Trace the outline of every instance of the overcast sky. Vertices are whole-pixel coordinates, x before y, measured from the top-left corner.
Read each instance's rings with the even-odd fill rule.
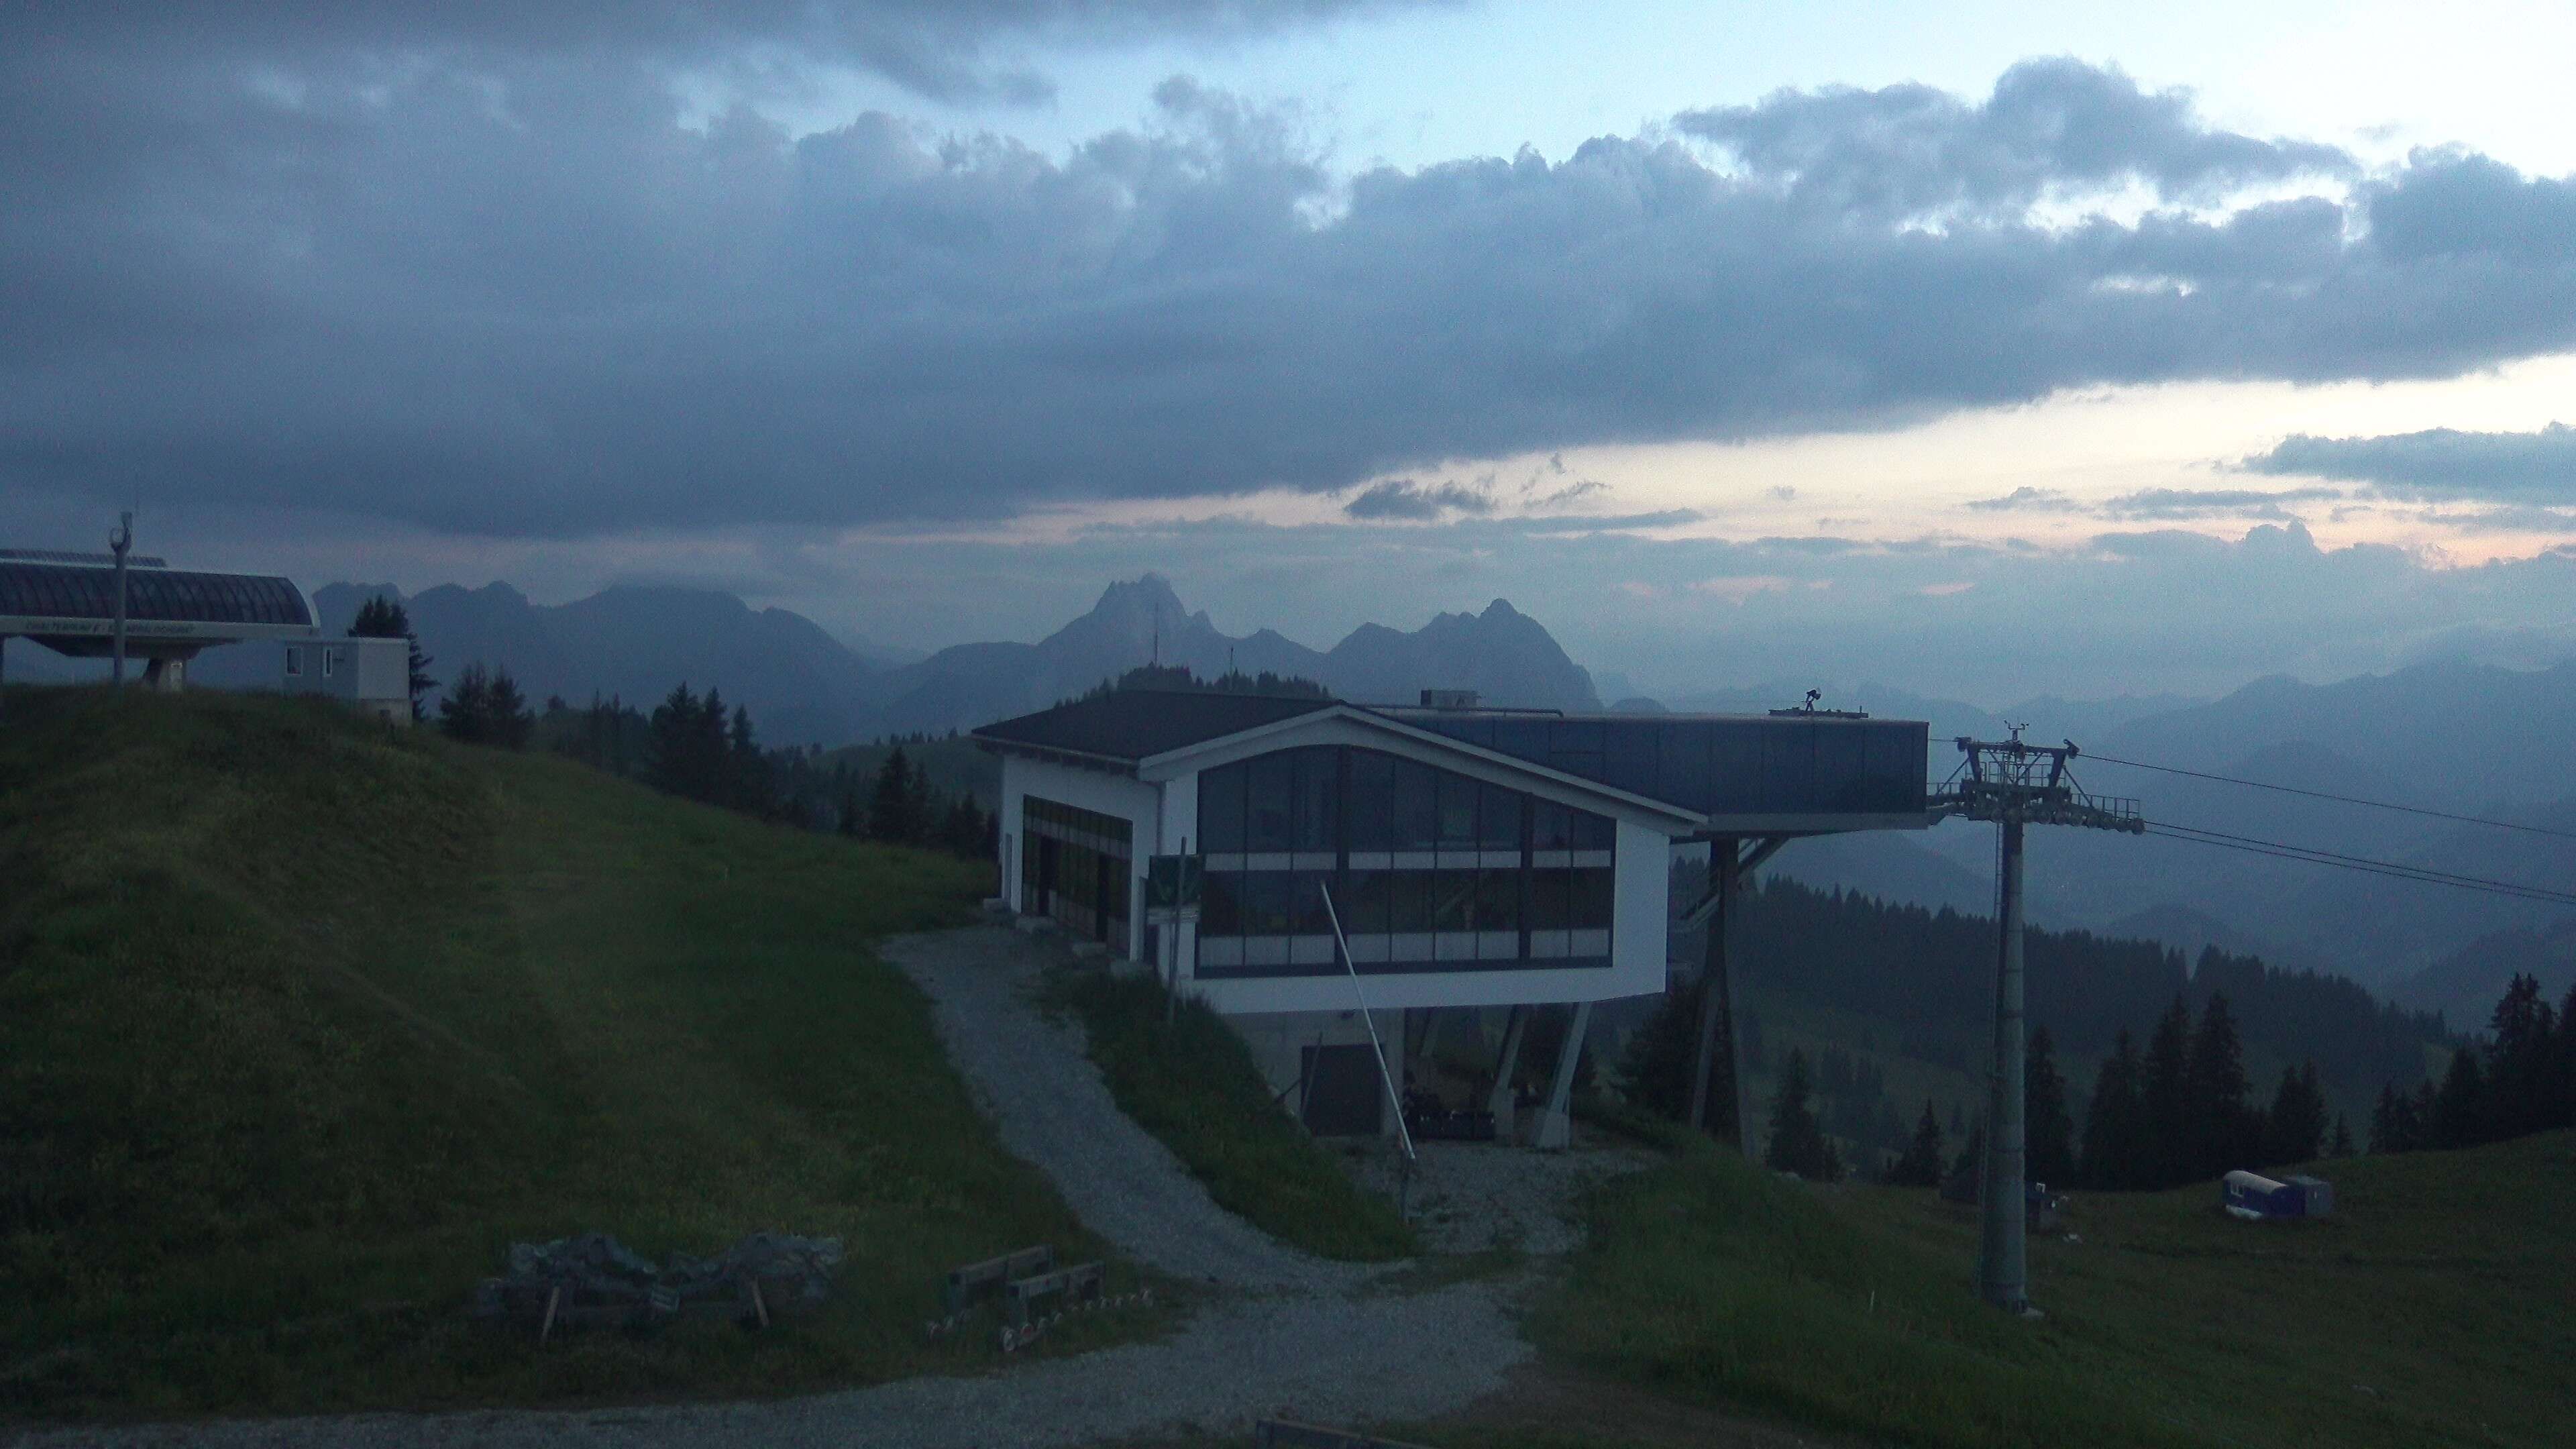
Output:
[[[708,583],[880,641],[921,647],[1046,632],[1118,577],[1156,568],[1235,633],[1270,624],[1311,643],[1509,596],[1588,662],[1664,692],[1800,676],[1969,696],[2221,689],[2278,669],[2322,678],[2448,652],[2542,664],[2576,649],[2576,135],[2562,104],[2576,13],[2563,5],[2283,5],[1863,7],[881,0],[638,6],[95,1],[0,10],[0,535],[13,543],[83,547],[137,497],[149,546],[178,559],[421,586],[502,578],[549,602],[625,579]]]

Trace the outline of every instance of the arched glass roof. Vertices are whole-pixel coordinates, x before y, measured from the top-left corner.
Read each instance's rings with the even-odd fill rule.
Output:
[[[280,577],[130,567],[126,575],[128,621],[159,621],[222,625],[310,627],[315,623],[306,599],[291,581]],[[0,559],[0,616],[92,621],[113,619],[115,612],[115,570],[103,567]]]

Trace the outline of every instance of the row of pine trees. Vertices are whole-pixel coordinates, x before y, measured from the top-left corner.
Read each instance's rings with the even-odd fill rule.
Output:
[[[2078,1134],[2049,1032],[2035,1030],[2026,1055],[2024,1114],[2028,1177],[2034,1182],[2106,1190],[2153,1190],[2210,1180],[2232,1170],[2277,1168],[2356,1151],[2351,1125],[2330,1109],[2313,1060],[2284,1070],[2267,1103],[2257,1097],[2228,998],[2217,993],[2196,1017],[2179,995],[2158,1019],[2143,1049],[2123,1030],[2103,1064]],[[2514,977],[2482,1040],[2456,1049],[2438,1088],[2429,1079],[2410,1091],[2384,1086],[2370,1126],[2370,1150],[2384,1152],[2472,1146],[2576,1124],[2576,987],[2555,1010],[2531,976]],[[1768,1123],[1765,1165],[1813,1178],[1837,1178],[1847,1171],[1837,1139],[1862,1143],[1867,1159],[1881,1156],[1867,1139],[1828,1120],[1859,1116],[1846,1104],[1883,1091],[1883,1078],[1865,1064],[1817,1073],[1802,1048],[1786,1055]],[[1696,990],[1684,984],[1632,1040],[1619,1076],[1623,1094],[1635,1104],[1675,1119],[1685,1112],[1699,1004]],[[1963,1129],[1956,1108],[1948,1132],[1927,1100],[1911,1137],[1892,1161],[1857,1164],[1892,1184],[1928,1186],[1973,1167],[1982,1149],[1980,1128]],[[1712,1073],[1713,1121],[1727,1121],[1728,1072]]]
[[[715,687],[699,694],[682,682],[648,715],[611,697],[578,708],[551,697],[541,715],[531,709],[507,668],[487,669],[479,663],[461,669],[437,708],[439,729],[461,742],[519,750],[539,740],[546,748],[674,795],[774,822],[886,843],[940,849],[970,860],[995,857],[997,821],[967,791],[950,795],[933,787],[924,768],[897,745],[868,782],[842,762],[824,765],[819,747],[765,748],[745,707],[727,705]]]
[[[2428,1079],[2409,1093],[2384,1085],[2371,1122],[2371,1146],[2376,1153],[2473,1146],[2576,1125],[2576,985],[2554,1011],[2534,976],[2516,974],[2494,1012],[2484,1042],[2454,1054],[2438,1088]]]

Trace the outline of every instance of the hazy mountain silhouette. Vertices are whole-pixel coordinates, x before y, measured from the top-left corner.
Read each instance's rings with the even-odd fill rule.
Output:
[[[842,743],[863,725],[875,697],[870,663],[802,616],[780,608],[753,610],[729,593],[676,587],[621,586],[560,606],[536,605],[505,582],[472,589],[446,584],[407,598],[388,585],[332,584],[313,595],[325,628],[343,629],[365,599],[380,595],[401,598],[441,681],[472,662],[508,669],[534,703],[556,694],[575,704],[610,695],[648,711],[677,684],[718,688],[727,701],[747,707],[768,743]]]
[[[1423,688],[1474,688],[1489,703],[1574,709],[1599,708],[1590,678],[1538,623],[1497,599],[1481,614],[1442,614],[1410,633],[1375,624],[1362,625],[1328,651],[1317,651],[1266,628],[1242,637],[1224,635],[1203,612],[1189,612],[1165,578],[1151,574],[1108,586],[1093,609],[1035,644],[999,643],[960,645],[883,675],[878,730],[944,732],[1043,708],[1156,658],[1213,677],[1233,668],[1252,675],[1265,671],[1317,680],[1340,697],[1365,702],[1413,702]]]

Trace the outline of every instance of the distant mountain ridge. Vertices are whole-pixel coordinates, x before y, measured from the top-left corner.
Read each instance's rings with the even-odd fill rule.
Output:
[[[1265,671],[1314,679],[1340,697],[1362,702],[1412,702],[1423,688],[1473,688],[1490,704],[1589,710],[1601,707],[1589,674],[1572,662],[1544,627],[1498,598],[1480,614],[1442,613],[1412,633],[1365,623],[1327,651],[1317,651],[1266,628],[1238,638],[1219,631],[1204,611],[1190,612],[1161,575],[1110,584],[1092,610],[1035,644],[972,644],[953,647],[885,675],[877,728],[885,732],[944,732],[1043,708],[1148,662],[1187,666],[1206,678],[1234,669],[1251,675]]]
[[[324,628],[344,630],[365,600],[381,596],[403,602],[441,681],[472,662],[507,668],[534,702],[556,694],[575,704],[610,696],[647,710],[681,682],[746,707],[771,742],[836,745],[897,733],[958,731],[1049,706],[1157,658],[1213,678],[1230,668],[1313,678],[1341,697],[1370,702],[1411,702],[1422,688],[1472,688],[1492,703],[1570,709],[1599,708],[1591,680],[1539,623],[1497,599],[1479,613],[1443,613],[1413,632],[1367,623],[1324,652],[1265,628],[1237,638],[1218,631],[1204,611],[1188,611],[1165,578],[1149,574],[1109,585],[1093,608],[1036,643],[995,642],[958,645],[910,662],[868,658],[792,610],[751,608],[729,592],[662,586],[621,585],[563,605],[537,605],[507,583],[438,586],[410,596],[389,584],[333,583],[313,595]],[[211,650],[194,673],[205,684],[239,687],[274,685],[274,650]]]

